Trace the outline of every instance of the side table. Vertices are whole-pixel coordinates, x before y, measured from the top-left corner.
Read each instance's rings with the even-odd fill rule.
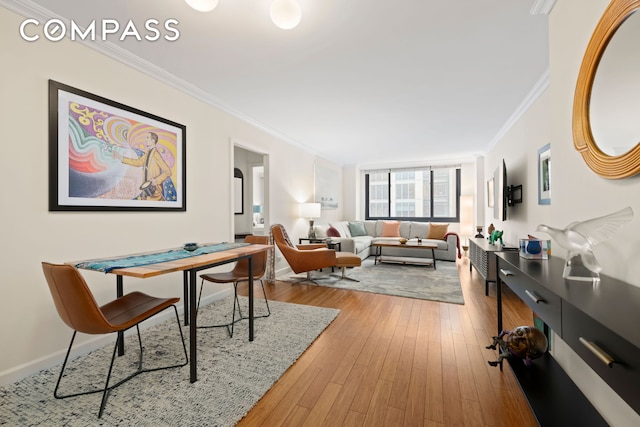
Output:
[[[337,250],[337,252],[341,251],[341,242],[337,241],[333,241],[332,239],[328,238],[313,238],[306,237],[302,238],[299,238],[299,244],[302,244],[304,240],[311,244],[316,244],[320,243],[322,244],[326,244],[329,249]]]

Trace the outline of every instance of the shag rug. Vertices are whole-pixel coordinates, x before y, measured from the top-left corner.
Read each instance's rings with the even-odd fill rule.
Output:
[[[0,425],[19,426],[85,426],[89,425],[126,426],[233,426],[242,418],[338,315],[340,310],[269,301],[271,316],[255,320],[255,337],[253,342],[248,342],[248,319],[236,323],[233,338],[229,338],[226,328],[198,329],[198,382],[189,383],[189,366],[141,374],[111,391],[102,418],[97,418],[102,393],[55,400],[53,391],[62,365],[39,372],[12,385],[0,387]],[[184,361],[184,351],[181,345],[174,315],[172,319],[142,331],[144,367],[171,365]],[[80,387],[103,388],[113,347],[111,343],[103,348],[70,361],[61,384],[60,393],[68,394]],[[200,325],[229,322],[233,299],[229,297],[201,307],[198,316]],[[139,354],[136,333],[126,336],[126,354],[116,360],[112,382],[135,371]],[[266,311],[264,300],[256,295],[255,314],[260,315]],[[188,352],[188,327],[182,326]],[[242,305],[247,309],[247,297],[240,297]]]
[[[358,280],[357,282],[333,276],[328,276],[328,271],[318,272],[312,272],[311,276],[319,286],[368,292],[412,298],[459,304],[464,304],[457,263],[448,261],[438,261],[435,270],[429,265],[422,265],[391,263],[379,263],[374,266],[374,258],[370,257],[362,262],[362,266],[347,270],[346,276]],[[336,270],[335,274],[340,276],[340,271]],[[287,277],[280,280],[291,280]]]

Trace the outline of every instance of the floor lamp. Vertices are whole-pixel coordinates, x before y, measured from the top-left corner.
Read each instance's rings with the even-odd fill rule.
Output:
[[[473,226],[474,214],[473,205],[474,203],[473,196],[467,196],[460,196],[460,236],[462,239],[462,245],[463,249],[466,255],[468,248],[468,240],[473,234]]]

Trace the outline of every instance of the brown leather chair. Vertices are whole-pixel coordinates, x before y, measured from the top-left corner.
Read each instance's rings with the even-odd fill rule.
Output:
[[[247,259],[238,260],[232,271],[226,272],[205,274],[201,275],[202,282],[197,305],[196,310],[198,310],[200,304],[200,300],[205,280],[210,282],[223,284],[226,283],[233,283],[234,287],[234,305],[232,313],[232,320],[230,323],[205,326],[197,326],[201,328],[226,327],[231,338],[233,334],[234,323],[247,318],[243,317],[238,299],[237,289],[239,282],[249,281],[249,273],[248,268],[249,264]],[[253,280],[259,280],[262,286],[263,293],[267,310],[267,314],[253,317],[258,318],[268,317],[271,314],[262,278],[265,274],[267,262],[267,251],[263,251],[253,255]],[[257,236],[251,235],[245,237],[244,242],[254,244],[269,244],[269,240],[268,236]],[[239,318],[235,319],[236,305],[239,313]]]
[[[57,311],[62,320],[74,331],[64,361],[54,392],[54,396],[59,399],[94,393],[102,392],[102,399],[99,411],[98,418],[102,416],[110,390],[141,373],[184,366],[189,362],[177,310],[175,304],[179,302],[179,298],[156,298],[140,292],[132,292],[102,306],[98,306],[87,284],[77,269],[70,265],[60,265],[43,262],[42,267],[47,282]],[[140,353],[137,371],[113,385],[109,385],[117,348],[117,339],[114,347],[110,365],[104,389],[85,391],[67,395],[58,395],[58,390],[77,332],[89,334],[104,334],[122,332],[134,326],[137,328]],[[173,307],[178,325],[185,356],[185,362],[180,364],[148,369],[142,369],[142,344],[140,335],[139,324],[169,307]]]
[[[361,265],[361,259],[355,255],[345,252],[340,252],[330,249],[324,244],[293,245],[284,228],[281,224],[276,224],[271,227],[271,232],[275,243],[290,266],[293,271],[297,274],[307,272],[306,276],[298,281],[308,281],[315,282],[311,275],[312,271],[330,267],[338,267],[342,268],[342,274],[341,279],[351,279],[345,276],[345,267],[353,267]]]

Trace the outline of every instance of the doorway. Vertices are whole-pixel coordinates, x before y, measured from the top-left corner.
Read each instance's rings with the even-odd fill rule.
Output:
[[[269,203],[268,196],[268,155],[235,143],[233,147],[233,168],[241,171],[243,176],[243,189],[242,193],[234,196],[235,211],[233,217],[234,236],[236,240],[243,240],[245,236],[252,234],[257,235],[268,235],[268,207]],[[238,210],[237,197],[241,197],[243,209]]]

